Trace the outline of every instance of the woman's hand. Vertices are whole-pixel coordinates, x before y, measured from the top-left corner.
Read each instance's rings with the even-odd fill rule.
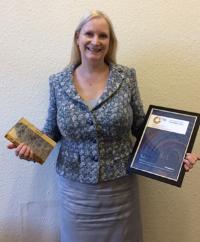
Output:
[[[198,160],[200,160],[200,157],[197,155],[193,153],[187,153],[185,159],[183,160],[184,164],[185,171],[187,171],[187,172],[191,170]]]
[[[16,149],[15,152],[16,156],[17,156],[21,159],[23,159],[29,161],[33,161],[34,157],[33,152],[29,146],[23,143],[21,143],[21,144],[17,146],[12,143],[11,143],[7,145],[7,148],[10,149]]]

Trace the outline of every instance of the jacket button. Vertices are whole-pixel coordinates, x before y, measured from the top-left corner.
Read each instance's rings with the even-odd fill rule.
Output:
[[[91,125],[93,125],[93,123],[94,125],[93,120],[88,120],[88,124]]]
[[[98,157],[96,156],[94,156],[93,159],[95,162],[98,162]]]

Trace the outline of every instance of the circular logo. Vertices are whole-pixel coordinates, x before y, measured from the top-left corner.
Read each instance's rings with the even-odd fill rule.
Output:
[[[160,117],[156,116],[157,117],[154,117],[153,121],[155,124],[159,124],[161,121]]]

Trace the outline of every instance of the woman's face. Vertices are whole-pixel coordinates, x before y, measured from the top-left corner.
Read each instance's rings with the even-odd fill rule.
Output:
[[[81,59],[83,63],[83,61],[96,62],[104,62],[104,59],[109,49],[110,39],[110,33],[108,24],[104,18],[93,18],[83,26],[80,32],[77,36],[77,42],[81,55]]]

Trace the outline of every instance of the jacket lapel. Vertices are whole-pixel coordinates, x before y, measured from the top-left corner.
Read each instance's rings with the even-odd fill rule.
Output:
[[[109,64],[110,68],[110,73],[106,88],[105,89],[103,93],[99,99],[96,106],[98,106],[99,105],[110,97],[118,90],[122,83],[124,78],[124,72],[122,67],[112,63]]]
[[[75,65],[69,65],[64,71],[64,76],[60,82],[60,87],[61,85],[62,90],[64,90],[67,95],[72,99],[77,101],[82,102],[82,100],[77,92],[73,83],[73,74],[75,67]]]
[[[93,109],[100,105],[103,102],[113,95],[119,88],[120,87],[122,82],[123,82],[124,76],[124,68],[116,64],[110,63],[109,64],[110,72],[109,77],[106,88],[105,89],[103,93],[99,99],[96,105]],[[63,75],[63,76],[59,82],[61,87],[69,97],[72,99],[83,103],[83,101],[77,92],[73,83],[73,74],[75,67],[75,65],[70,65],[64,70]]]

